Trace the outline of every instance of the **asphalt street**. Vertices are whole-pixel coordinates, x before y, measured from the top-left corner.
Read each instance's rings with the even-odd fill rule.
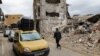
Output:
[[[81,54],[74,51],[70,50],[66,48],[62,48],[61,50],[56,48],[55,43],[53,43],[49,42],[50,50],[49,56],[85,56]],[[8,41],[8,38],[6,37],[1,36],[4,34],[0,34],[1,37],[0,38],[1,40],[2,38],[2,43],[1,41],[2,44],[0,46],[1,52],[0,53],[1,55],[0,56],[15,56],[15,55],[12,50],[12,43]],[[2,46],[2,47],[1,48],[1,46]]]

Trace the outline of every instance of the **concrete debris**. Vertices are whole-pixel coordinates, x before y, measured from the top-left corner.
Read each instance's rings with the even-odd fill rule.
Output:
[[[93,49],[94,52],[94,49],[100,45],[100,19],[99,21],[100,17],[99,18],[100,15],[96,15],[88,19],[83,21],[79,20],[71,20],[73,21],[69,23],[68,26],[63,29],[63,33],[66,33],[67,34],[69,39],[65,41],[71,40],[69,42],[73,43],[72,44],[72,46],[79,44],[85,47],[84,48],[88,49],[86,50],[90,49]],[[94,19],[98,19],[96,20],[94,22]]]
[[[92,23],[95,23],[99,21],[100,19],[100,14],[98,14],[94,16],[89,18],[89,19],[86,20]]]
[[[61,41],[63,46],[64,43],[64,46],[70,47],[74,49],[86,50],[84,51],[89,52],[90,52],[93,53],[91,52],[95,53],[93,52],[97,53],[95,54],[100,53],[100,20],[97,20],[96,23],[88,22],[90,21],[85,20],[81,21],[83,20],[71,19],[70,18],[71,21],[63,28],[64,29],[60,31],[62,31],[63,40]],[[43,36],[46,37],[48,37],[49,41],[51,39],[52,42],[53,40],[52,36],[53,38],[53,32],[51,33],[46,32],[45,34],[44,32]],[[91,20],[93,19],[94,20],[93,18],[96,18],[94,17],[92,18],[91,16],[92,19]],[[47,33],[48,33],[48,35],[46,34]],[[97,51],[98,49],[98,53]]]

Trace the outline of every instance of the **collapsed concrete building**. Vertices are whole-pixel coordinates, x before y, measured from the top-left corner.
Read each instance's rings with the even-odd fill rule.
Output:
[[[67,13],[68,13],[66,5],[66,0],[35,0],[34,3],[35,1],[34,6],[34,11],[35,9],[34,13],[37,15],[34,15],[37,20],[37,24],[39,25],[36,26],[38,30],[41,29],[40,32],[52,32],[56,29],[54,28],[59,28],[66,25],[67,21]]]
[[[66,33],[62,33],[63,38],[64,36],[62,45],[69,47],[72,49],[72,47],[75,51],[75,49],[80,50],[80,53],[82,50],[86,50],[84,51],[88,53],[90,52],[94,54],[95,49],[93,48],[97,48],[95,47],[99,42],[100,44],[100,39],[99,34],[100,36],[100,31],[99,28],[100,29],[99,25],[100,27],[100,21],[97,19],[100,19],[100,18],[97,14],[95,18],[95,16],[87,15],[84,17],[85,16],[78,18],[77,17],[77,14],[75,18],[76,18],[76,19],[73,19],[69,20],[71,22],[68,22],[68,17],[67,15],[66,17],[68,10],[67,12],[68,8],[66,6],[66,0],[39,0],[35,1],[37,2],[35,5],[36,19],[39,21],[37,21],[39,25],[36,27],[39,27],[41,29],[40,32],[46,32],[43,37],[48,37],[48,41],[49,40],[53,42],[53,38],[52,40],[53,34],[51,34],[47,33],[52,31],[56,28],[61,28],[59,27],[63,28],[63,30],[67,32],[66,30],[68,30],[68,34]],[[96,24],[91,24],[93,25],[88,27],[87,27],[88,25],[87,21],[91,23],[92,22]],[[83,22],[81,22],[77,23],[79,22],[75,20],[77,19],[81,19],[80,20],[82,19]],[[90,31],[93,31],[91,32],[86,31],[90,28],[91,29]],[[100,53],[100,46],[97,46],[99,47],[98,51],[99,49],[99,55]],[[83,32],[87,32],[85,33],[80,33],[81,29],[82,31]],[[94,32],[94,30],[97,31],[99,30],[99,31],[99,32]],[[96,19],[96,23],[93,21]],[[94,28],[92,27],[97,27],[96,28],[96,29]],[[64,29],[63,27],[64,25]],[[91,28],[93,28],[92,30]],[[89,56],[91,56],[90,54]],[[68,24],[70,25],[67,25]],[[90,49],[92,50],[89,50]],[[94,52],[91,52],[92,51]]]

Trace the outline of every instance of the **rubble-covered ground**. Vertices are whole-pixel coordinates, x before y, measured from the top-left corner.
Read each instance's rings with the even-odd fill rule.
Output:
[[[98,38],[95,34],[93,35],[95,35],[94,38],[97,37],[97,40],[91,40],[89,39],[89,35],[83,34],[85,35],[75,35],[71,34],[73,35],[69,34],[63,34],[62,33],[63,37],[60,43],[62,46],[73,50],[78,52],[82,54],[86,54],[88,56],[97,56],[95,55],[100,56],[100,44],[97,42]],[[55,43],[55,41],[53,37],[53,34],[50,35],[46,36],[48,35],[44,36],[47,37],[44,39],[48,39],[47,40]],[[95,33],[99,35],[98,36],[100,35],[99,33]],[[96,42],[96,43],[95,44],[95,42]]]
[[[86,56],[100,56],[100,21],[97,22],[88,27],[87,28],[87,25],[85,29],[84,25],[80,25],[75,29],[74,30],[72,26],[71,29],[69,31],[67,30],[67,33],[63,33],[62,31],[62,37],[63,37],[60,43],[61,43],[62,46],[73,50],[78,52],[82,54],[86,54]],[[53,37],[53,33],[50,33],[46,32],[49,34],[43,33],[43,35],[45,38],[46,39],[49,41],[56,43],[55,42]],[[87,30],[87,29],[91,29],[92,30]],[[62,30],[65,31],[66,31],[66,30]],[[80,27],[81,26],[83,27]]]

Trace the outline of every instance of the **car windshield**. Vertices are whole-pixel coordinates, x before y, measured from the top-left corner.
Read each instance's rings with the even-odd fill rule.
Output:
[[[41,39],[41,35],[40,37],[39,33],[35,32],[32,32],[28,33],[22,33],[21,36],[21,41],[29,41],[36,40],[40,40]]]

